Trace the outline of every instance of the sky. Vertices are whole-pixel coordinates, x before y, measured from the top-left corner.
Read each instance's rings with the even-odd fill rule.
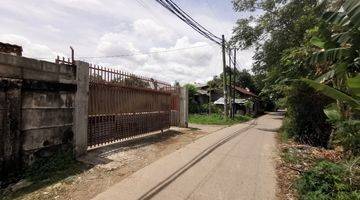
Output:
[[[187,83],[204,83],[222,71],[221,50],[219,46],[203,37],[173,15],[154,0],[1,0],[0,13],[0,41],[23,46],[23,56],[53,61],[57,55],[70,57],[69,45],[75,48],[75,58],[94,64],[153,78],[171,83],[178,81],[182,84]],[[246,16],[246,14],[233,12],[231,0],[173,0],[197,21],[219,37],[224,34],[227,39],[231,36],[233,27],[237,19]],[[253,49],[238,52],[237,60],[240,67],[250,69],[252,62]],[[170,51],[156,54],[145,54],[153,51]],[[103,58],[118,55],[129,55],[133,56],[123,56],[114,58]]]

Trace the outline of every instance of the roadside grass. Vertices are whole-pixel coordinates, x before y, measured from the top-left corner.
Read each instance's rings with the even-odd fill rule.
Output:
[[[360,199],[359,164],[360,163],[354,163],[350,169],[344,162],[337,163],[326,160],[323,161],[319,161],[309,170],[301,174],[300,178],[296,182],[296,188],[299,194],[300,199],[324,199],[347,200]],[[353,166],[357,165],[357,167]]]
[[[280,132],[278,136],[280,144],[280,154],[282,162],[277,166],[278,172],[279,185],[281,193],[280,196],[293,196],[297,199],[304,200],[315,200],[319,199],[324,200],[328,200],[332,199],[339,200],[345,200],[360,199],[360,157],[351,157],[353,158],[344,157],[342,150],[332,150],[304,145],[296,143],[284,135]]]
[[[291,149],[286,149],[282,152],[281,156],[283,160],[287,163],[289,163],[293,165],[295,165],[299,164],[300,160],[300,159],[294,152],[293,153]]]
[[[75,176],[91,168],[82,163],[75,160],[73,156],[71,151],[67,152],[58,152],[48,158],[41,158],[37,160],[30,168],[24,170],[23,174],[20,178],[27,181],[32,184],[28,186],[23,188],[16,191],[11,191],[4,189],[0,191],[0,200],[17,199],[21,199],[27,194],[33,192],[42,188],[47,187],[59,182],[70,183],[75,181]]]
[[[285,130],[284,123],[286,122],[283,122],[283,124],[278,131],[278,134],[280,141],[285,143],[289,141],[290,138],[289,135]]]
[[[218,125],[231,125],[242,122],[248,121],[254,118],[250,116],[235,115],[234,119],[229,118],[227,119],[222,116],[223,115],[217,114],[208,115],[202,114],[190,114],[189,117],[189,121],[190,123],[199,124]]]

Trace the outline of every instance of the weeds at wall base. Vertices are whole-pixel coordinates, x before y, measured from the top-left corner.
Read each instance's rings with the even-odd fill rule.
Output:
[[[8,187],[0,190],[0,200],[5,200],[12,199],[20,197],[44,187],[51,185],[58,182],[62,180],[70,181],[74,181],[73,178],[74,176],[87,170],[91,167],[84,164],[75,160],[74,156],[72,151],[58,151],[51,156],[47,158],[40,158],[35,161],[32,166],[24,170],[21,176],[16,178],[21,181],[25,180],[31,184],[28,186],[15,191],[11,191],[12,185],[16,185],[16,183],[8,185]]]

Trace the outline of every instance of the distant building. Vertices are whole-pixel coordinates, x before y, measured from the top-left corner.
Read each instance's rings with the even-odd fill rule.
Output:
[[[241,115],[248,114],[252,114],[256,115],[262,113],[261,102],[259,97],[248,89],[235,86],[234,89],[237,97],[233,105],[234,112]],[[223,88],[218,88],[210,89],[208,85],[206,84],[194,83],[197,90],[192,103],[199,105],[209,104],[209,98],[211,102],[219,109],[223,109],[224,105]],[[228,97],[228,104],[232,103],[232,98]]]
[[[247,113],[247,110],[245,106],[245,103],[251,100],[246,99],[242,99],[236,98],[234,103],[233,104],[234,113],[243,115]],[[215,104],[219,109],[223,109],[225,102],[224,97],[220,97],[219,99],[214,102],[214,106]],[[230,102],[230,98],[228,101]],[[231,100],[232,102],[232,99]]]
[[[259,97],[247,89],[235,86],[235,88],[234,86],[235,91],[240,98],[236,98],[234,103],[233,104],[234,113],[243,115],[246,114],[252,114],[256,115],[260,113],[262,113],[261,104]],[[223,96],[220,96],[215,102],[214,100],[214,105],[221,109],[223,108],[225,102]],[[251,107],[247,107],[246,104],[247,102],[251,102]],[[232,103],[232,99],[229,96],[228,103],[229,105],[231,101]]]
[[[236,86],[234,88],[236,92],[241,96],[239,97],[252,101],[250,102],[254,102],[253,103],[251,107],[252,108],[247,108],[245,109],[245,113],[251,114],[250,113],[255,115],[259,114],[263,112],[261,106],[260,98],[256,95],[246,88],[246,89]],[[243,107],[239,108],[242,109],[243,109]]]
[[[218,99],[223,96],[223,91],[220,89],[210,89],[208,85],[206,84],[194,83],[196,84],[194,84],[197,89],[197,94],[199,101],[197,102],[203,102],[208,103],[209,101],[210,91],[211,93],[211,102],[213,102],[217,100]]]
[[[22,47],[17,45],[5,43],[0,42],[0,53],[4,53],[13,55],[22,56],[22,51],[23,51]]]

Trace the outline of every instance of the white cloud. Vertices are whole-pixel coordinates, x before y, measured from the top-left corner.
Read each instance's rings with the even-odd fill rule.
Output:
[[[75,56],[82,57],[124,55],[137,55],[131,56],[122,56],[117,58],[85,59],[90,62],[108,67],[114,67],[145,76],[151,76],[158,79],[172,82],[176,80],[183,82],[203,82],[222,72],[221,49],[197,33],[154,1],[134,0],[113,1],[109,0],[58,0],[25,2],[21,0],[4,0],[0,9],[0,23],[3,27],[0,31],[0,41],[18,44],[23,46],[25,56],[32,57],[52,57],[52,61],[58,53],[64,52],[68,54],[70,45],[75,48]],[[228,15],[221,9],[214,15],[209,15],[210,11],[205,7],[198,7],[205,4],[195,1],[183,0],[180,6],[184,6],[194,18],[217,35],[225,34],[229,37],[235,20],[218,16]],[[252,62],[252,50],[238,53],[238,62],[240,66],[248,68]],[[165,53],[142,55],[153,51],[170,51]],[[190,48],[184,51],[176,49]],[[231,4],[229,2],[218,5]]]
[[[203,81],[218,71],[214,70],[209,70],[209,66],[215,65],[217,59],[219,59],[219,48],[215,47],[207,42],[201,42],[185,37],[177,37],[172,30],[167,29],[150,19],[140,19],[133,22],[130,29],[125,29],[119,32],[112,32],[106,33],[101,37],[97,46],[97,52],[99,56],[118,57],[111,60],[110,63],[120,62],[125,70],[149,76],[170,82],[179,81],[183,83],[203,79]],[[221,70],[221,65],[217,67]],[[150,53],[152,52],[160,52],[158,53]]]
[[[48,31],[55,33],[58,33],[62,31],[60,29],[55,27],[52,25],[45,25],[44,28]]]
[[[23,56],[29,57],[44,58],[56,57],[58,55],[63,55],[62,53],[58,53],[49,48],[48,46],[31,42],[30,40],[22,36],[13,34],[0,34],[0,41],[7,43],[19,45],[23,47]]]
[[[150,19],[138,19],[140,20],[136,20],[133,24],[133,30],[137,37],[137,41],[140,38],[144,39],[150,42],[158,44],[166,44],[164,45],[171,43],[172,40],[173,42],[174,37],[172,32],[168,29],[164,28],[164,27],[157,24],[157,23]]]
[[[208,50],[211,48],[210,44],[209,44],[205,42],[198,42],[192,43],[190,42],[188,37],[184,37],[179,39],[178,39],[173,47],[167,48],[153,48],[150,50],[155,51],[171,51],[175,52],[179,49],[185,49],[174,53],[169,53],[169,54],[165,56],[162,54],[154,55],[154,58],[161,62],[177,62],[186,65],[190,67],[197,66],[207,66],[210,64],[213,53],[213,52]]]

